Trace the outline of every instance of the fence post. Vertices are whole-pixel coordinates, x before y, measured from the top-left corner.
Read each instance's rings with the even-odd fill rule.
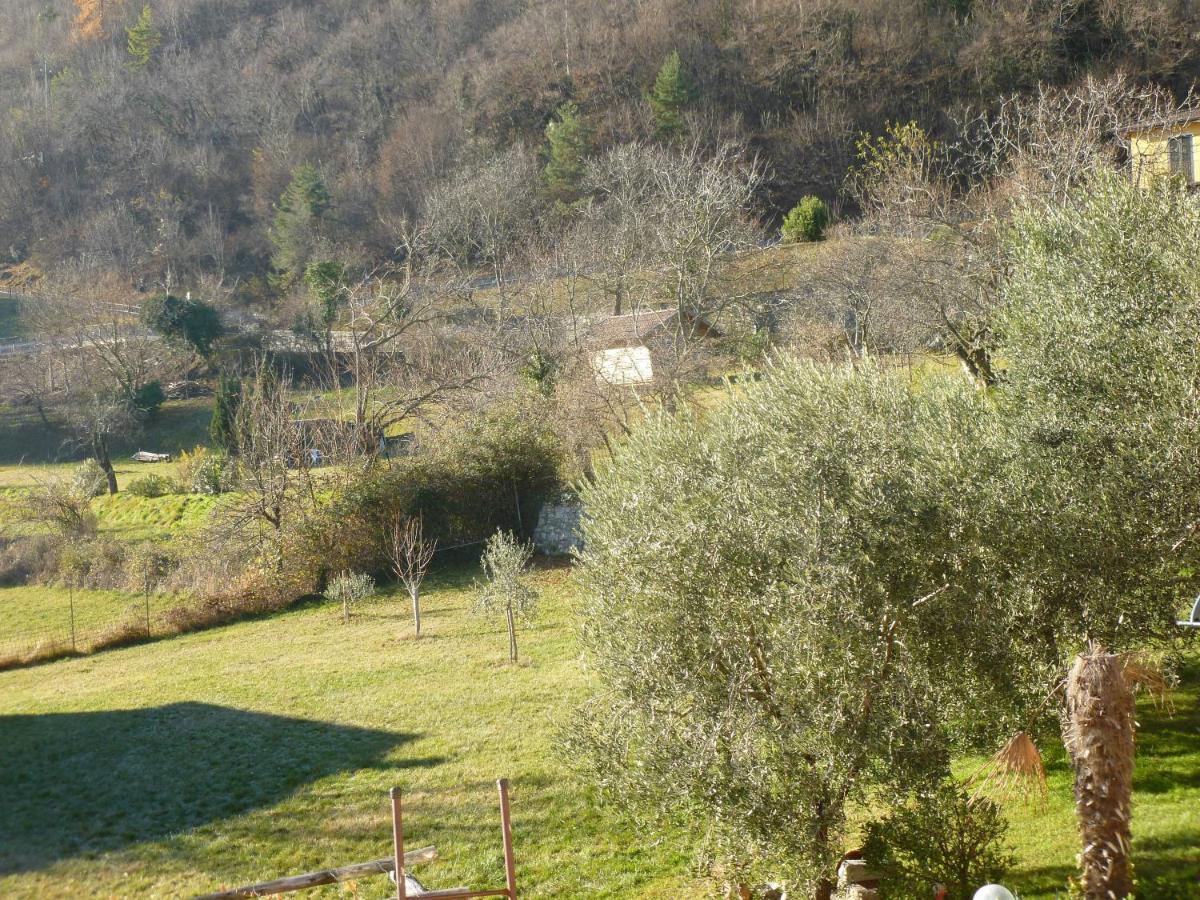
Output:
[[[73,586],[69,586],[70,629],[72,652],[77,652],[76,640],[75,621],[73,593]]]
[[[503,778],[498,780],[498,787],[500,796],[503,846],[506,880],[507,897],[511,900],[516,900],[517,893],[512,835],[508,789],[508,779]]]
[[[397,886],[396,893],[398,900],[406,900],[406,872],[404,862],[404,857],[401,802],[401,793],[398,788],[392,787],[389,792],[392,806],[394,871]]]

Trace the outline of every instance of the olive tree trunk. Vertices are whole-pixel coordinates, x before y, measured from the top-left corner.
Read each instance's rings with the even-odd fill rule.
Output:
[[[1080,860],[1083,895],[1090,900],[1127,897],[1132,892],[1131,839],[1131,797],[1134,760],[1134,697],[1120,657],[1093,647],[1077,658],[1067,680],[1067,702],[1066,745],[1075,770],[1075,798],[1082,845]]]

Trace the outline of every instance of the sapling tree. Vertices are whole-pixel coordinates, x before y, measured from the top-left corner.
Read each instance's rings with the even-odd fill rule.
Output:
[[[331,578],[325,592],[325,596],[330,600],[342,605],[344,623],[350,623],[351,607],[356,607],[375,593],[375,584],[373,578],[365,573],[345,571]]]
[[[393,521],[388,539],[388,555],[395,574],[405,587],[411,600],[415,632],[419,636],[421,632],[420,590],[435,552],[437,543],[436,539],[427,539],[424,534],[424,525],[422,516],[406,516],[401,514]]]
[[[532,544],[521,541],[509,531],[498,531],[487,541],[481,562],[484,572],[484,580],[479,586],[476,611],[484,615],[504,615],[508,631],[510,662],[515,663],[519,660],[516,636],[516,623],[518,619],[527,620],[533,616],[538,599],[538,591],[528,583],[525,573],[532,559],[534,551]]]

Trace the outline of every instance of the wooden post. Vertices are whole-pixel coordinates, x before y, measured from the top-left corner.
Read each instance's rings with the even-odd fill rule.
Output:
[[[70,622],[70,628],[72,652],[77,652],[75,625],[74,603],[73,594],[73,586],[69,586],[69,600]]]
[[[392,809],[394,870],[397,888],[396,897],[400,900],[406,900],[406,873],[404,855],[401,804],[401,794],[399,788],[393,787],[389,793]]]
[[[498,780],[501,809],[503,848],[506,878],[506,893],[509,900],[516,900],[517,893],[512,835],[508,789],[508,780],[503,778]]]

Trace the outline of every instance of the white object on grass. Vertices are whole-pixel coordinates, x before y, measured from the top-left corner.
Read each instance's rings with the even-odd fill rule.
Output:
[[[977,890],[973,896],[973,900],[1017,900],[1009,890],[1002,886],[997,884],[988,884]]]

